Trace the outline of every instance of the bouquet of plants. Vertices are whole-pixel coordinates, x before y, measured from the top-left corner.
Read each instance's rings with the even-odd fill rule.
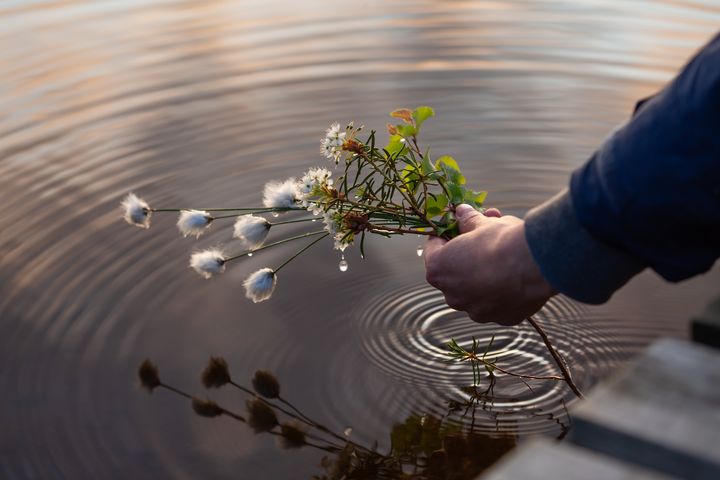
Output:
[[[428,150],[422,151],[418,143],[418,135],[425,121],[435,115],[431,107],[419,107],[413,110],[405,109],[394,110],[390,115],[400,123],[386,125],[391,138],[385,147],[377,145],[375,130],[362,139],[362,127],[355,127],[352,122],[344,127],[337,123],[330,126],[321,142],[321,152],[335,168],[313,167],[300,176],[266,183],[262,196],[262,206],[246,206],[198,209],[192,208],[154,208],[133,193],[128,194],[122,203],[125,221],[142,228],[149,228],[152,214],[172,212],[178,214],[177,227],[184,236],[200,236],[213,226],[227,220],[233,220],[232,238],[238,240],[238,251],[232,252],[217,247],[191,254],[190,266],[206,279],[223,272],[228,264],[262,250],[304,240],[311,240],[280,265],[264,268],[249,275],[244,283],[247,297],[257,303],[270,298],[277,282],[279,271],[309,248],[324,239],[330,239],[334,248],[341,251],[357,243],[363,257],[366,236],[370,234],[388,237],[402,234],[437,235],[449,238],[457,234],[453,206],[465,202],[480,209],[487,193],[469,189],[456,161],[450,155],[432,159]],[[267,239],[285,224],[307,223],[308,231],[304,234],[281,237],[267,244]],[[347,269],[347,264],[341,261],[340,269]],[[318,220],[322,220],[323,228],[318,228]]]
[[[224,272],[227,265],[260,251],[306,240],[305,244],[277,266],[265,267],[250,274],[243,283],[248,298],[257,303],[270,299],[277,284],[279,272],[311,247],[325,239],[342,254],[346,248],[357,244],[363,257],[366,238],[370,235],[389,237],[406,234],[436,236],[449,239],[459,234],[454,214],[456,205],[466,203],[481,211],[487,193],[469,188],[456,160],[446,155],[432,158],[429,149],[420,147],[418,137],[425,122],[436,114],[431,107],[423,106],[412,109],[398,109],[389,114],[396,121],[387,124],[389,139],[385,146],[377,145],[376,130],[362,136],[363,126],[333,124],[327,129],[320,145],[321,154],[328,159],[329,167],[312,167],[300,176],[266,183],[262,195],[262,206],[244,206],[216,208],[156,208],[131,192],[122,202],[125,221],[147,230],[154,214],[173,213],[178,214],[177,227],[184,236],[200,236],[217,224],[229,220],[233,221],[232,238],[237,240],[237,249],[212,248],[191,253],[189,265],[206,280]],[[504,371],[483,356],[478,356],[476,342],[468,351],[451,340],[448,353],[454,360],[471,363],[475,379],[482,365],[491,377],[494,371]],[[538,324],[530,317],[528,320],[541,336],[564,377],[539,377],[550,379],[564,379],[579,397],[580,393],[573,383],[566,365]],[[287,224],[306,224],[306,233],[273,237]],[[341,272],[348,269],[343,255],[339,265]]]

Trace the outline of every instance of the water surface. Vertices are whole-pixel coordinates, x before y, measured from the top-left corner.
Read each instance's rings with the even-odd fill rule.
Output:
[[[117,205],[126,191],[137,191],[155,206],[256,205],[261,184],[325,164],[318,152],[319,137],[330,122],[354,120],[381,131],[390,109],[431,104],[439,115],[427,123],[424,143],[459,159],[470,182],[490,192],[488,203],[518,216],[564,187],[570,172],[583,163],[614,126],[628,118],[635,101],[658,90],[720,24],[720,3],[711,1],[377,1],[348,2],[114,1],[4,1],[0,10],[0,184],[4,208],[0,209],[0,391],[4,392],[0,420],[0,477],[11,478],[307,478],[318,470],[319,455],[311,450],[281,453],[268,436],[255,436],[243,425],[194,417],[185,402],[162,391],[150,396],[138,388],[134,369],[148,355],[159,364],[163,378],[196,393],[204,393],[197,378],[209,354],[224,354],[236,378],[244,382],[258,367],[275,371],[285,394],[310,415],[339,431],[351,426],[353,439],[387,448],[391,426],[414,412],[439,414],[471,379],[470,372],[444,363],[441,346],[452,336],[463,342],[497,336],[492,353],[509,366],[542,374],[554,371],[539,339],[530,328],[505,329],[476,324],[443,305],[442,296],[426,285],[416,238],[369,242],[365,261],[350,250],[348,273],[338,272],[339,255],[325,245],[283,270],[273,301],[254,305],[243,298],[241,282],[251,270],[280,262],[283,253],[269,251],[230,268],[224,277],[205,282],[186,267],[191,250],[229,242],[230,231],[217,225],[199,241],[179,237],[172,217],[157,216],[147,232],[123,224]],[[720,284],[718,268],[681,285],[667,285],[649,272],[638,277],[603,307],[585,307],[564,298],[556,298],[537,316],[570,362],[580,387],[587,389],[659,335],[686,336],[688,317],[701,310]],[[559,435],[572,394],[560,385],[540,383],[530,391],[518,382],[500,385],[494,410],[476,419],[482,432]],[[241,395],[220,391],[212,397],[241,407]]]

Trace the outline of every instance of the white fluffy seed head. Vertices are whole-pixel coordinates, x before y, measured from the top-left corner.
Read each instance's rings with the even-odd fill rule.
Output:
[[[222,251],[218,249],[209,249],[193,253],[190,260],[190,265],[198,274],[207,279],[224,272],[226,259]]]
[[[297,183],[295,178],[290,178],[282,182],[271,181],[265,185],[263,193],[263,206],[270,208],[291,208],[295,206],[299,196]]]
[[[204,233],[211,223],[213,219],[209,212],[198,210],[182,210],[179,215],[177,226],[179,230],[183,235],[185,237],[192,235],[198,237]]]
[[[128,194],[121,203],[124,213],[123,217],[127,223],[146,229],[150,227],[150,222],[151,210],[147,202],[137,196],[133,193],[128,193]]]
[[[233,236],[241,241],[248,250],[253,250],[261,246],[264,242],[270,229],[271,225],[265,218],[258,216],[248,214],[248,215],[239,216],[235,222]]]
[[[246,291],[246,297],[256,303],[261,302],[270,298],[275,288],[277,281],[277,277],[274,271],[269,268],[263,268],[253,273],[244,281],[243,285]]]

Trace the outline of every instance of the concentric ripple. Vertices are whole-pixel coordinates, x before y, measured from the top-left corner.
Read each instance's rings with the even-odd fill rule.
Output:
[[[464,314],[448,307],[441,292],[424,284],[389,292],[371,301],[359,324],[363,350],[376,366],[392,377],[432,393],[424,398],[426,402],[414,406],[419,410],[437,411],[441,400],[467,398],[466,387],[472,385],[473,377],[468,364],[453,362],[448,357],[446,344],[452,339],[469,349],[474,337],[478,342],[482,353],[493,340],[485,355],[503,369],[517,374],[536,376],[556,376],[560,374],[540,336],[529,323],[524,322],[515,327],[501,327],[495,324],[477,324]],[[552,299],[535,317],[571,368],[574,379],[581,390],[590,387],[604,364],[611,365],[617,362],[616,350],[610,339],[587,323],[587,312],[577,303],[560,296]],[[497,372],[498,382],[494,390],[495,397],[492,408],[496,417],[486,417],[486,427],[493,431],[507,429],[524,433],[556,429],[556,424],[537,421],[536,412],[563,417],[566,406],[576,399],[564,382],[551,380],[519,379]],[[504,423],[500,428],[496,416],[501,414]],[[488,385],[487,378],[481,384]]]
[[[421,137],[438,154],[451,154],[461,161],[467,180],[490,192],[489,201],[507,214],[520,215],[566,186],[568,174],[585,160],[614,126],[627,118],[635,101],[656,91],[718,27],[720,8],[711,0],[614,2],[369,0],[360,2],[267,0],[220,1],[166,0],[12,0],[0,2],[0,226],[0,426],[0,477],[10,479],[306,478],[317,471],[318,456],[309,450],[281,456],[271,441],[235,424],[193,417],[186,403],[164,391],[148,396],[137,388],[134,368],[147,356],[159,364],[164,381],[242,408],[244,400],[233,392],[203,391],[197,376],[209,355],[224,354],[240,382],[249,379],[256,368],[271,369],[280,377],[284,394],[309,414],[340,430],[350,425],[358,439],[383,444],[392,426],[412,412],[443,414],[472,378],[466,368],[444,362],[443,345],[451,337],[466,345],[474,335],[483,344],[496,335],[490,355],[509,370],[543,375],[556,372],[536,333],[526,324],[512,330],[476,324],[445,306],[439,293],[419,284],[423,274],[414,239],[370,240],[366,262],[348,250],[349,271],[338,272],[339,254],[320,244],[282,272],[272,301],[254,305],[243,298],[242,281],[253,269],[279,264],[289,251],[266,251],[231,267],[222,278],[202,281],[186,266],[191,250],[222,244],[232,251],[231,222],[218,222],[198,241],[177,235],[174,215],[155,215],[149,231],[123,224],[117,206],[127,191],[135,191],[157,208],[256,205],[264,181],[287,178],[326,161],[318,153],[318,138],[331,122],[353,120],[382,131],[391,109],[427,104],[438,111]],[[719,284],[717,271],[679,286],[667,286],[650,274],[634,280],[606,306],[585,309],[563,298],[554,299],[537,317],[567,359],[581,388],[587,388],[660,335],[684,336],[687,318],[700,309]],[[519,382],[501,376],[493,407],[478,413],[483,428],[527,432],[557,431],[572,396],[561,382]]]

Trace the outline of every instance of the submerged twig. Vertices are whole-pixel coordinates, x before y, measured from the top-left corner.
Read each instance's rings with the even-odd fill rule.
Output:
[[[531,324],[541,337],[544,343],[562,374],[566,382],[575,395],[579,398],[583,398],[583,395],[573,380],[568,367],[564,359],[555,348],[542,328],[535,320],[532,315],[525,319]]]

